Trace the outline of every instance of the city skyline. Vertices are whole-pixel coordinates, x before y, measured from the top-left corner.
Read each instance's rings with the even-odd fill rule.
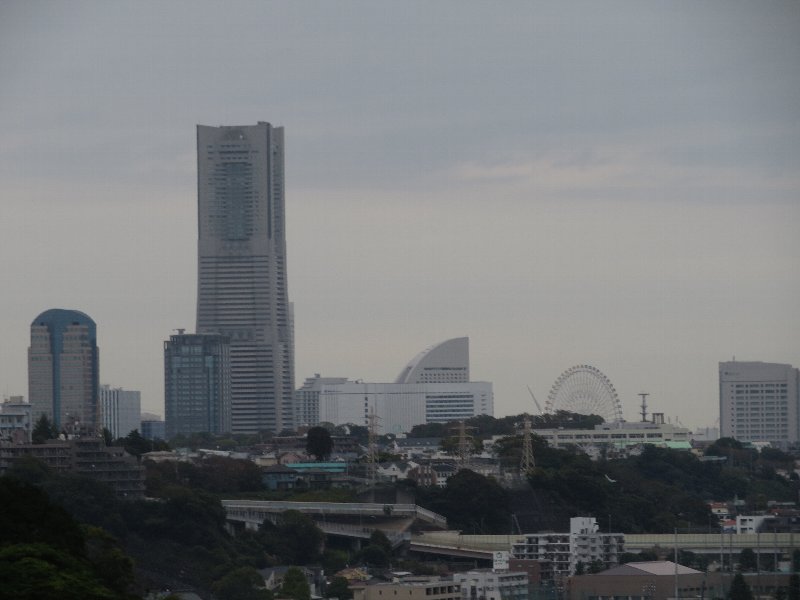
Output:
[[[653,5],[634,2],[514,3],[501,8],[477,3],[233,3],[77,3],[45,5],[11,0],[0,7],[0,267],[5,283],[0,315],[0,395],[27,395],[26,354],[31,316],[57,305],[87,312],[98,324],[98,346],[104,349],[99,382],[141,391],[142,410],[163,415],[163,343],[176,328],[192,329],[196,309],[197,169],[195,125],[273,122],[286,128],[287,271],[295,310],[296,384],[313,375],[391,382],[411,352],[449,338],[469,336],[473,380],[494,382],[495,415],[537,411],[525,387],[530,385],[541,403],[562,371],[586,363],[605,373],[619,392],[626,419],[637,420],[639,391],[649,392],[649,409],[692,426],[713,425],[719,414],[718,363],[732,359],[799,365],[797,301],[800,297],[800,78],[794,62],[800,51],[800,5],[790,1],[747,6],[714,1],[697,5]]]

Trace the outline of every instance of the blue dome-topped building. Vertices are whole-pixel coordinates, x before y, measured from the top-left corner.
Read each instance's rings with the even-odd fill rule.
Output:
[[[100,421],[98,397],[99,383],[99,357],[95,322],[83,312],[63,309],[50,309],[40,314],[31,324],[31,344],[28,351],[29,398],[35,420],[42,414],[46,414],[60,430],[64,428],[77,433],[93,433],[98,431]]]

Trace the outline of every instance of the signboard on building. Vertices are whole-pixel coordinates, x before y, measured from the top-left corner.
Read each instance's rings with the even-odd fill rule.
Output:
[[[493,551],[493,571],[507,571],[509,566],[509,551]]]

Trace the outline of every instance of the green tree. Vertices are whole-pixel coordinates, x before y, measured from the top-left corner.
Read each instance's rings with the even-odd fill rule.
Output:
[[[728,596],[728,600],[753,600],[753,595],[749,586],[746,582],[741,572],[737,572],[732,581]]]
[[[112,446],[113,444],[113,436],[112,432],[108,429],[104,427],[102,430],[102,435],[104,442],[106,446]]]
[[[55,425],[45,413],[42,413],[37,420],[32,431],[32,440],[34,444],[43,444],[48,440],[57,438],[59,434],[58,430]]]
[[[0,477],[0,533],[0,545],[38,543],[65,550],[69,555],[82,556],[84,551],[84,536],[79,526],[64,509],[53,504],[45,493],[38,488],[10,477]]]
[[[511,516],[508,493],[492,478],[486,477],[467,469],[463,469],[455,475],[449,478],[442,495],[442,504],[437,511],[445,515],[452,527],[460,529],[465,533],[477,534],[502,533],[507,532]]]
[[[593,574],[602,572],[606,568],[604,562],[598,559],[594,559],[589,565],[588,569],[588,573]]]
[[[343,550],[339,550],[330,548],[326,548],[322,559],[322,563],[325,573],[334,573],[346,568],[350,560],[350,554]]]
[[[51,476],[51,470],[44,461],[32,456],[21,456],[14,461],[6,473],[10,477],[34,485],[40,484]]]
[[[740,553],[738,558],[739,568],[742,572],[752,572],[757,570],[757,557],[754,551],[750,548],[744,548]]]
[[[295,600],[310,600],[311,597],[309,584],[302,570],[296,567],[290,567],[285,573],[281,589],[282,596],[287,596]]]
[[[212,591],[219,600],[272,600],[273,596],[271,592],[265,588],[265,583],[263,578],[255,568],[251,567],[241,567],[228,573],[212,585]]]
[[[371,534],[369,540],[369,544],[377,546],[381,548],[388,554],[392,554],[392,549],[391,542],[383,531],[376,529]]]
[[[349,587],[349,583],[346,578],[339,576],[334,576],[331,581],[326,590],[325,598],[336,598],[339,600],[350,600],[353,598],[353,594]]]
[[[796,572],[790,576],[788,595],[788,600],[800,600],[800,575]]]
[[[330,433],[326,428],[319,426],[309,428],[306,438],[306,453],[311,456],[315,457],[317,461],[321,461],[330,456],[333,449],[333,441]]]
[[[124,553],[116,539],[99,527],[87,527],[86,532],[86,543],[87,557],[106,586],[122,597],[129,592],[135,581],[132,559]]]
[[[269,553],[277,557],[282,564],[305,565],[318,560],[323,549],[325,534],[319,529],[311,518],[304,514],[294,510],[289,510],[281,514],[278,524],[274,525],[267,519],[263,524],[259,533],[259,539]]]
[[[371,544],[366,546],[360,551],[359,556],[362,561],[370,566],[379,567],[387,567],[390,563],[390,555],[380,546]]]
[[[137,429],[134,429],[126,436],[117,440],[115,445],[124,447],[125,451],[141,460],[141,456],[146,453],[152,451],[152,443],[141,435]]]
[[[92,572],[87,563],[64,550],[45,544],[16,544],[0,547],[0,600],[114,600],[122,597],[104,586]]]

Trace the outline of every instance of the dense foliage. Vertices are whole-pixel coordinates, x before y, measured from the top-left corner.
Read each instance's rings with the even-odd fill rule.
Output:
[[[450,528],[460,530],[466,534],[483,534],[508,533],[511,517],[508,493],[492,478],[484,476],[467,469],[463,469],[455,475],[449,478],[444,488],[432,487],[418,489],[417,503],[446,517]]]
[[[329,457],[333,449],[333,441],[330,433],[325,427],[317,426],[309,429],[306,436],[306,453],[310,456],[314,456],[317,461],[321,461]]]
[[[548,516],[548,524],[529,525],[527,529],[565,526],[570,516],[585,514],[607,519],[613,530],[631,533],[667,533],[677,527],[684,530],[708,531],[716,521],[705,502],[710,499],[720,500],[745,499],[753,510],[766,507],[766,500],[792,500],[797,497],[798,481],[776,475],[776,469],[785,465],[786,455],[773,452],[762,455],[755,451],[728,447],[724,441],[711,452],[731,452],[732,459],[720,463],[702,461],[690,452],[645,446],[641,455],[623,459],[593,461],[578,449],[568,450],[550,448],[541,438],[534,436],[532,445],[536,468],[529,478],[532,499],[527,503]],[[522,436],[509,436],[494,444],[503,464],[512,467],[519,464],[522,442]]]
[[[0,530],[2,534],[0,541],[0,598],[40,600],[57,599],[105,600],[133,598],[130,592],[133,581],[132,561],[122,551],[114,538],[98,528],[81,528],[64,509],[52,503],[44,492],[29,484],[13,477],[0,477]]]
[[[484,440],[494,436],[507,436],[516,434],[521,429],[525,414],[497,418],[487,415],[479,415],[465,420],[464,424],[471,435],[480,440]],[[603,418],[597,415],[583,415],[567,411],[560,410],[553,414],[529,415],[532,429],[551,429],[559,427],[577,429],[592,429],[596,425],[604,422]],[[455,421],[447,423],[432,423],[417,425],[408,433],[408,437],[416,438],[427,437],[445,437],[452,436],[454,431],[460,426],[460,422]]]

